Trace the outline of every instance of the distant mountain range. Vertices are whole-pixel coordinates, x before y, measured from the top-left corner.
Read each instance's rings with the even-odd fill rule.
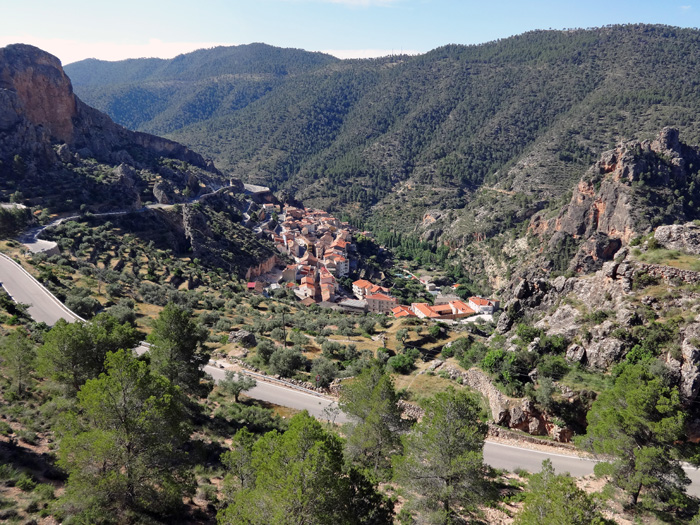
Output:
[[[339,60],[327,55],[258,44],[198,51],[169,60],[143,59],[109,63],[90,59],[66,66],[78,94],[87,102],[111,115],[116,121],[134,129],[167,135],[214,159],[217,166],[245,180],[288,190],[309,203],[344,212],[378,225],[412,231],[428,210],[469,209],[482,185],[521,194],[531,202],[548,201],[567,192],[603,150],[623,139],[650,138],[666,125],[676,126],[686,141],[694,144],[700,140],[698,82],[700,75],[700,31],[663,26],[631,25],[568,31],[537,31],[477,46],[449,45],[419,56],[397,56],[367,60]],[[454,235],[467,236],[478,230],[493,231],[493,223],[480,227],[468,226]]]

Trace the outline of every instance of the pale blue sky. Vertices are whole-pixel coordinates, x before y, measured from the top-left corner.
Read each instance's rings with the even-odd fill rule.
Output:
[[[150,56],[170,57],[202,47],[263,42],[277,46],[329,52],[342,57],[377,56],[394,52],[422,53],[448,43],[469,44],[481,43],[536,29],[590,27],[623,23],[656,23],[687,27],[700,27],[700,5],[688,0],[559,0],[371,0],[118,0],[107,2],[100,0],[0,0],[0,46],[15,42],[34,44],[58,56],[64,64],[90,57],[112,60]]]

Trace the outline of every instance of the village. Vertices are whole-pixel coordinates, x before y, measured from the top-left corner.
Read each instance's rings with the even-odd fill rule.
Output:
[[[323,210],[264,203],[253,214],[259,225],[254,228],[259,235],[272,241],[278,252],[293,259],[294,263],[286,265],[281,271],[248,283],[248,291],[255,293],[268,293],[282,287],[292,290],[303,306],[316,305],[357,314],[369,313],[391,315],[397,318],[417,318],[453,322],[477,316],[491,316],[499,307],[499,300],[475,296],[465,300],[453,293],[443,293],[428,279],[406,272],[407,278],[419,280],[429,294],[434,297],[433,304],[426,302],[417,302],[402,306],[388,288],[364,279],[355,280],[348,291],[338,281],[346,278],[356,269],[357,263],[356,247],[352,240],[357,232],[349,223],[341,221]],[[360,232],[365,236],[371,236],[370,232]]]

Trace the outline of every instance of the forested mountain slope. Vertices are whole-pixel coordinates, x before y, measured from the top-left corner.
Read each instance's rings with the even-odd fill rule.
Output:
[[[700,31],[662,26],[636,25],[565,31],[537,31],[478,46],[449,45],[420,56],[341,61],[322,55],[257,45],[199,51],[167,61],[137,60],[114,63],[85,61],[67,66],[77,92],[92,104],[110,113],[117,121],[143,130],[160,131],[213,157],[219,165],[244,179],[293,190],[305,201],[411,231],[429,208],[454,209],[469,206],[475,190],[485,184],[525,195],[532,201],[548,200],[567,191],[603,150],[623,139],[650,137],[665,125],[675,125],[689,143],[699,142],[697,82],[700,71]]]

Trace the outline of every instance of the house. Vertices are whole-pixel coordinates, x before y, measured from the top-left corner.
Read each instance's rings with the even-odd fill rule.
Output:
[[[329,232],[325,232],[319,239],[319,243],[320,243],[326,246],[330,246],[335,243],[334,242],[333,237]]]
[[[282,273],[282,279],[287,282],[297,282],[297,264],[292,264],[287,266],[286,266]]]
[[[331,247],[332,248],[338,249],[340,251],[344,254],[346,254],[349,243],[341,238],[337,238],[332,242]]]
[[[298,291],[300,296],[304,298],[309,297],[315,300],[316,292],[316,287],[313,283],[313,279],[306,280],[310,278],[306,277],[302,279],[302,283],[299,287]]]
[[[359,279],[352,283],[353,290],[353,294],[359,299],[364,299],[367,290],[374,286],[371,282],[363,279]]]
[[[447,304],[454,301],[461,301],[461,298],[459,296],[452,294],[440,294],[435,297],[434,304],[438,305],[441,304]]]
[[[264,287],[263,283],[259,281],[254,281],[256,282],[248,282],[247,285],[247,289],[249,292],[258,293],[262,293],[264,289]]]
[[[304,256],[300,258],[299,262],[302,264],[310,266],[317,267],[319,262],[317,258],[308,251],[304,254]]]
[[[469,307],[476,312],[484,314],[491,314],[498,309],[499,305],[499,301],[476,296],[468,299],[469,303]]]
[[[287,253],[297,258],[301,256],[302,250],[301,246],[294,240],[288,240],[287,243]]]
[[[440,315],[432,310],[431,306],[427,303],[412,303],[411,308],[413,312],[418,318],[422,318],[435,319],[440,318]]]
[[[390,312],[398,303],[396,298],[382,293],[375,293],[365,297],[368,311],[374,313],[380,313],[384,314]]]
[[[335,277],[323,266],[319,271],[319,284],[323,286],[323,285],[327,285],[332,287],[332,292],[333,290],[334,294],[337,288],[337,283]]]
[[[416,316],[420,318],[426,318],[438,320],[443,319],[457,319],[466,317],[477,313],[470,306],[461,301],[453,301],[445,304],[436,305],[432,306],[427,303],[413,303],[410,308]]]
[[[349,313],[353,313],[362,314],[367,311],[367,302],[364,300],[351,299],[347,299],[339,303],[339,306],[345,311]]]
[[[321,294],[321,300],[324,302],[330,302],[334,299],[335,295],[335,287],[330,284],[320,284]]]
[[[287,219],[291,218],[299,220],[303,218],[304,216],[304,211],[300,209],[295,207],[287,206],[284,210],[286,220]]]
[[[399,305],[392,309],[392,312],[395,318],[399,318],[416,317],[415,313],[411,309],[410,307],[403,305]]]
[[[334,274],[338,277],[343,277],[349,274],[349,264],[348,260],[344,257],[340,255],[331,253],[325,257],[324,264],[329,271]]]

